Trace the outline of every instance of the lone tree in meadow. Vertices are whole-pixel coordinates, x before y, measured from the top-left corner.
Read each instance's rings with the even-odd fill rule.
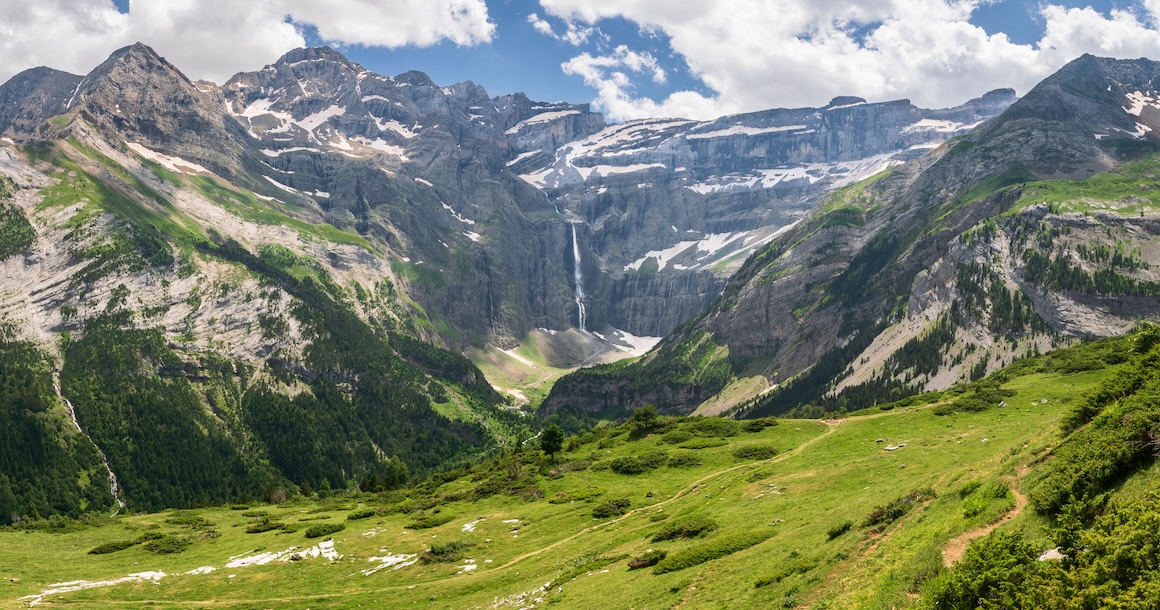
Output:
[[[551,457],[554,462],[555,455],[562,450],[564,438],[564,434],[561,428],[557,425],[553,424],[544,429],[541,434],[540,441],[540,446],[543,451]]]

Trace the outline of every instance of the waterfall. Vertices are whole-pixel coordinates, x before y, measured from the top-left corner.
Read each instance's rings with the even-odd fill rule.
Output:
[[[576,223],[571,223],[573,256],[574,270],[575,294],[575,301],[577,305],[579,328],[582,331],[586,331],[586,314],[584,302],[583,275],[581,265],[581,255],[577,240]]]
[[[54,388],[57,395],[64,403],[68,408],[71,419],[77,431],[86,436],[97,450],[107,470],[110,490],[119,507],[113,514],[115,515],[119,510],[124,508],[125,504],[121,496],[119,481],[110,466],[107,457],[103,451],[80,426],[73,404],[66,398],[62,395],[58,381],[54,381]]]

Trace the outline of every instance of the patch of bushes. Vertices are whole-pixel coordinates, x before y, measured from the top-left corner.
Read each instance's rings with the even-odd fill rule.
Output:
[[[685,430],[699,437],[715,437],[720,438],[736,436],[741,431],[741,424],[734,420],[717,417],[694,417],[687,420],[681,425],[681,429]]]
[[[669,555],[654,567],[654,574],[662,574],[688,568],[741,551],[761,543],[773,535],[773,531],[758,531],[723,537],[713,541],[680,550]]]
[[[372,508],[367,508],[351,512],[347,517],[347,521],[352,521],[366,519],[373,517],[377,514],[376,510]]]
[[[920,503],[935,497],[935,492],[929,487],[909,492],[885,505],[877,507],[869,513],[863,522],[861,527],[871,527],[879,531],[903,516]]]
[[[699,466],[702,464],[702,460],[696,455],[691,453],[678,453],[671,456],[668,461],[668,467],[673,468],[687,468]]]
[[[305,537],[309,539],[321,537],[336,533],[345,529],[346,525],[338,523],[324,523],[309,527],[305,532]]]
[[[655,469],[664,464],[667,460],[667,455],[663,452],[654,452],[638,456],[627,456],[614,459],[610,461],[610,468],[614,473],[626,475],[638,475]]]
[[[665,444],[679,444],[693,438],[693,434],[686,430],[678,429],[667,432],[659,437],[659,442]]]
[[[771,446],[750,446],[739,448],[733,451],[733,456],[738,459],[743,459],[762,460],[769,459],[777,455],[777,450]]]
[[[261,533],[284,528],[285,526],[282,522],[271,521],[267,518],[264,518],[259,521],[253,523],[246,528],[245,533],[252,534]]]
[[[694,450],[720,447],[728,444],[728,442],[720,439],[710,438],[698,438],[679,445],[680,448]]]
[[[260,510],[254,511],[247,511],[242,513],[242,516],[247,517],[255,518],[268,516],[268,511]]]
[[[436,527],[447,523],[454,519],[454,515],[447,513],[434,513],[436,514],[421,515],[417,516],[408,524],[405,527],[409,529],[427,529]]]
[[[122,541],[115,541],[102,544],[88,551],[88,554],[98,555],[111,553],[123,550],[131,547],[137,544],[138,540],[124,540]]]
[[[777,419],[773,417],[764,417],[756,419],[747,420],[742,423],[742,429],[748,433],[755,433],[763,431],[766,427],[772,427],[778,424]]]
[[[463,556],[463,551],[475,545],[473,542],[466,540],[450,541],[443,543],[432,543],[428,549],[421,553],[419,558],[421,563],[427,564],[438,563],[451,563],[459,561]]]
[[[708,518],[693,518],[675,521],[667,525],[652,537],[652,541],[656,542],[676,539],[701,537],[719,528],[718,522]]]
[[[650,549],[644,554],[634,558],[629,562],[628,567],[629,571],[654,566],[667,556],[667,552],[663,550],[656,550]]]
[[[143,546],[144,549],[157,554],[173,554],[183,552],[191,545],[191,541],[183,537],[166,535],[159,538],[146,542]]]
[[[847,520],[827,530],[827,539],[832,541],[849,531],[853,525],[852,521]]]
[[[631,505],[631,501],[624,498],[617,499],[611,499],[601,503],[593,508],[592,514],[593,518],[600,519],[606,519],[626,514]]]

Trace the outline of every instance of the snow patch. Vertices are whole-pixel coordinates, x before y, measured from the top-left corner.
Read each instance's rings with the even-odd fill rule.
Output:
[[[522,363],[531,368],[537,368],[535,364],[531,361],[515,352],[515,348],[507,350],[503,350],[503,352],[512,358]],[[508,520],[503,522],[508,523]]]
[[[545,112],[535,115],[518,123],[510,128],[505,133],[508,135],[515,135],[525,127],[531,125],[545,123],[561,118],[565,116],[580,114],[580,111],[575,109],[568,110]]]
[[[468,231],[463,233],[467,238],[474,242],[479,242],[481,235],[478,233]]]
[[[807,130],[807,125],[794,125],[770,127],[754,127],[742,125],[735,125],[725,129],[706,132],[701,132],[687,135],[686,139],[690,140],[697,139],[702,139],[740,135],[750,136],[771,133],[798,131]]]
[[[132,574],[121,578],[101,581],[90,581],[82,580],[65,582],[53,584],[38,594],[31,595],[20,598],[21,601],[28,600],[28,606],[33,607],[40,604],[46,596],[78,591],[88,589],[113,586],[129,583],[151,581],[155,584],[168,575],[164,572],[156,571],[150,571]]]
[[[1155,107],[1160,106],[1160,99],[1151,94],[1146,94],[1139,91],[1135,91],[1125,95],[1130,104],[1128,107],[1120,107],[1127,113],[1139,117],[1145,107]]]
[[[475,529],[479,523],[481,523],[484,519],[483,518],[463,524],[460,531],[467,533],[472,533]]]
[[[188,174],[208,174],[212,173],[204,167],[177,157],[170,156],[150,150],[138,143],[127,143],[129,149],[146,159],[159,164],[173,172]]]
[[[318,153],[322,153],[321,149],[306,147],[292,147],[278,150],[264,149],[260,151],[268,157],[277,157],[285,153],[304,151]]]
[[[262,176],[269,182],[279,188],[287,192],[298,194],[301,194],[297,190],[293,188],[283,184],[268,176]]]
[[[368,562],[380,564],[375,567],[359,571],[365,576],[369,576],[380,570],[388,568],[396,570],[415,564],[418,560],[417,554],[399,554],[397,555],[375,556],[368,558]]]

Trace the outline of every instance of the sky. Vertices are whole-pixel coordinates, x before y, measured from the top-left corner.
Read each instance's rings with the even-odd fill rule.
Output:
[[[86,73],[116,49],[138,41],[150,45],[190,77],[222,83],[237,72],[258,70],[295,47],[329,44],[372,71],[388,75],[421,69],[442,85],[471,80],[495,96],[522,90],[537,101],[589,102],[613,121],[659,116],[703,119],[770,108],[821,106],[840,94],[880,101],[906,98],[923,107],[949,107],[999,87],[1013,87],[1019,95],[1082,53],[1121,58],[1160,57],[1160,0],[1115,1],[1021,0],[244,0],[0,0],[0,81],[30,67],[44,65],[78,74]]]

